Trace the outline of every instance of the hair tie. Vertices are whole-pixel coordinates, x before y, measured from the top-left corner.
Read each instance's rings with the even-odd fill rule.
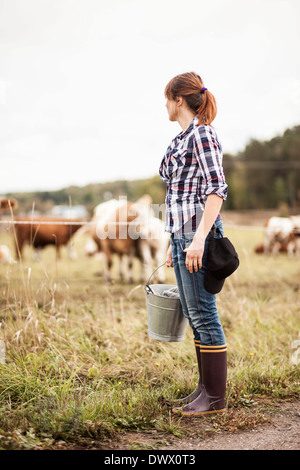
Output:
[[[206,89],[207,91],[207,88],[205,87],[203,87],[200,92],[202,95]]]

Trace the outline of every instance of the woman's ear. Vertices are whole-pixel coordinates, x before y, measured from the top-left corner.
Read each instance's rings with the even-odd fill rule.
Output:
[[[181,105],[182,107],[183,102],[183,98],[180,96],[178,97],[176,97],[176,105],[180,107]]]

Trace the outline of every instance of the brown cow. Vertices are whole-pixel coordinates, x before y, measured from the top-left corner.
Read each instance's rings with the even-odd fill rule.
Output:
[[[22,256],[23,248],[26,242],[36,249],[41,249],[49,245],[55,245],[57,256],[60,257],[60,247],[68,244],[73,234],[83,225],[84,221],[81,219],[62,220],[57,220],[57,218],[43,217],[33,219],[29,217],[17,217],[15,227],[15,241],[17,258]],[[68,223],[65,226],[64,223]]]
[[[128,281],[132,283],[132,266],[134,257],[138,258],[141,264],[142,271],[141,280],[147,279],[150,275],[153,269],[153,260],[158,264],[164,262],[166,258],[166,253],[169,241],[165,236],[162,222],[154,217],[151,207],[149,197],[145,196],[134,202],[129,202],[125,199],[118,200],[114,199],[99,205],[95,208],[90,231],[90,235],[97,246],[98,251],[105,255],[106,263],[106,267],[105,276],[108,281],[111,277],[110,273],[112,265],[112,255],[117,254],[120,259],[120,277],[124,278],[123,265],[123,258],[126,254],[128,258]],[[161,282],[165,279],[161,270],[159,274]]]
[[[137,252],[137,240],[130,237],[128,232],[131,222],[136,218],[136,214],[130,215],[130,209],[133,203],[125,200],[117,200],[113,199],[104,203],[100,204],[95,208],[91,226],[91,237],[95,242],[99,251],[104,254],[106,263],[105,278],[108,280],[112,279],[110,273],[112,266],[112,255],[117,254],[120,258],[120,277],[123,278],[123,257],[128,255],[129,261],[129,269],[131,269],[133,258]],[[129,280],[131,283],[131,274]]]

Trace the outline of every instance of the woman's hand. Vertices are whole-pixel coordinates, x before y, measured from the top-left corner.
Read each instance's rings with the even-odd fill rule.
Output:
[[[167,251],[166,262],[166,266],[169,267],[173,267],[172,254],[172,250],[171,245],[170,245]]]
[[[202,260],[204,249],[204,241],[200,240],[198,240],[195,236],[190,246],[183,251],[186,252],[186,268],[190,271],[188,272],[193,273],[193,271],[197,272],[202,266]]]

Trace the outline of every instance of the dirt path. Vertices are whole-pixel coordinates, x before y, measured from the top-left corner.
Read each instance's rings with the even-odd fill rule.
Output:
[[[276,405],[273,410],[265,414],[270,418],[269,423],[258,426],[251,430],[231,433],[227,432],[215,433],[210,437],[203,439],[197,437],[185,438],[181,439],[174,437],[167,438],[163,435],[148,433],[127,433],[122,436],[116,441],[110,441],[101,449],[113,450],[155,449],[164,450],[184,450],[188,451],[193,450],[300,450],[300,401],[294,402],[286,402]]]

